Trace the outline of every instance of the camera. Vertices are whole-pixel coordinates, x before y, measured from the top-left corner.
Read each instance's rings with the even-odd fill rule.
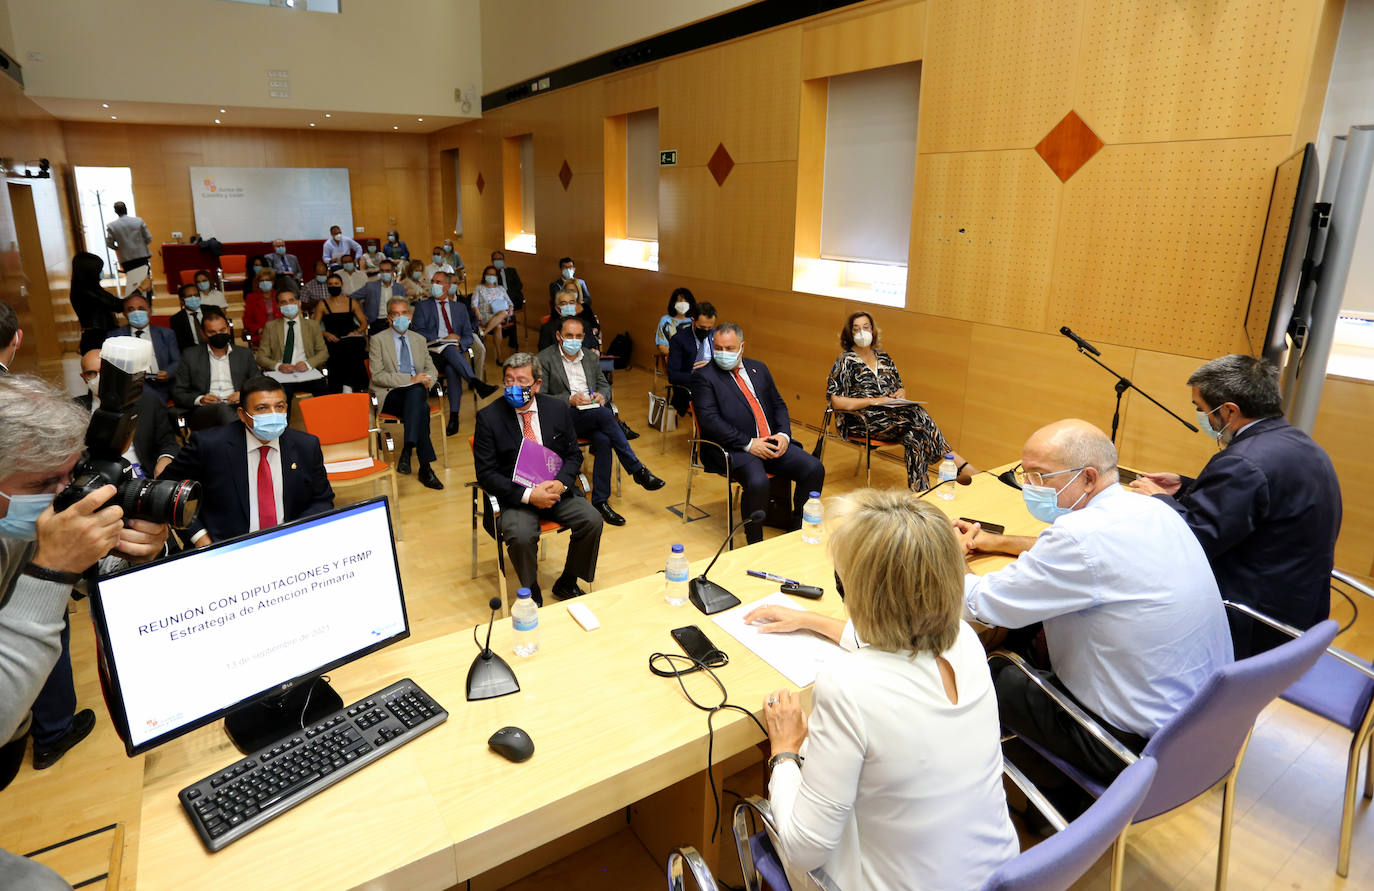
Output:
[[[98,406],[93,413],[85,437],[86,453],[74,467],[72,482],[54,498],[54,510],[61,511],[106,485],[116,485],[117,493],[104,507],[112,504],[122,507],[126,519],[137,519],[182,528],[193,520],[199,507],[200,485],[195,481],[154,480],[134,475],[132,466],[123,456],[132,440],[139,414],[139,404],[143,396],[144,371],[128,372],[105,357],[102,349]],[[139,344],[137,349],[147,350],[147,344]]]

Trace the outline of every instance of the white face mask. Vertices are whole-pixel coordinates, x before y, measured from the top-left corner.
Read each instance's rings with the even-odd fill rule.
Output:
[[[690,308],[690,304],[683,302],[678,302],[674,304],[674,311],[679,315],[686,315]]]
[[[575,267],[570,267],[562,269],[562,277],[566,280],[570,280],[574,277],[575,271]]]
[[[853,340],[855,345],[861,347],[869,347],[873,340],[873,332],[865,330],[853,333]]]
[[[93,396],[98,395],[99,385],[99,374],[97,373],[93,378],[86,382],[89,393]]]

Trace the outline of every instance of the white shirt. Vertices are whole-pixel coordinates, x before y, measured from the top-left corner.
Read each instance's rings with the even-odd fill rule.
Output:
[[[996,626],[1016,629],[1042,620],[1052,669],[1067,689],[1089,709],[1116,727],[1149,738],[1185,704],[1218,668],[1232,661],[1233,653],[1226,613],[1208,560],[1192,531],[1177,513],[1157,498],[1140,497],[1114,484],[1093,497],[1086,506],[1058,518],[1016,562],[987,576],[965,576],[965,616]]]
[[[305,361],[305,354],[303,346],[303,337],[299,315],[296,319],[283,319],[286,326],[286,330],[283,335],[285,337],[294,330],[293,349],[289,362],[278,364],[289,364],[294,365]]]
[[[790,761],[779,762],[770,779],[769,797],[784,858],[795,875],[822,865],[842,889],[966,889],[980,887],[994,869],[1020,851],[1004,797],[997,701],[983,650],[973,629],[961,622],[956,643],[943,655],[954,671],[959,703],[951,703],[945,693],[936,658],[930,654],[891,653],[869,647],[830,659],[817,675],[803,768]]]
[[[223,308],[227,306],[227,302],[224,294],[220,289],[212,289],[205,292],[198,291],[202,301],[202,308],[206,305],[215,305]]]
[[[435,272],[443,272],[452,275],[454,271],[453,267],[447,263],[436,264],[431,262],[424,267],[424,282],[431,282]]]
[[[207,353],[209,360],[210,380],[208,393],[214,395],[222,400],[226,398],[234,392],[230,367],[229,355],[233,348],[231,343],[226,349],[224,356],[220,357],[215,355],[214,351],[207,349]],[[195,404],[200,405],[204,396],[196,397]]]
[[[523,423],[521,416],[528,412],[535,439],[542,445],[542,430],[537,409],[537,400],[532,396],[528,405],[523,409],[516,410],[518,424],[523,438]],[[532,488],[526,487],[521,498],[522,503],[529,504]]]
[[[273,495],[278,523],[284,522],[284,509],[282,493],[282,472],[280,448],[280,437],[266,444],[261,441],[248,430],[246,435],[248,464],[248,488],[249,532],[255,532],[261,529],[258,514],[258,495],[257,480],[261,446],[269,446],[268,463],[272,473]]]
[[[354,271],[350,272],[344,271],[342,268],[336,273],[341,277],[343,286],[343,293],[349,295],[350,297],[367,284],[369,279],[366,273],[359,268],[355,267]]]
[[[362,253],[362,248],[356,241],[346,235],[342,235],[340,241],[336,242],[333,236],[325,240],[322,250],[323,259],[326,265],[341,261],[342,257],[349,255],[357,256]]]
[[[567,377],[571,394],[587,394],[590,389],[582,360],[583,353],[580,349],[576,356],[569,357],[560,345],[559,354],[563,364],[563,368]]]
[[[152,343],[151,323],[143,328],[136,328],[130,325],[130,336]],[[149,352],[150,358],[147,370],[148,374],[155,375],[160,369],[157,361],[155,348]]]

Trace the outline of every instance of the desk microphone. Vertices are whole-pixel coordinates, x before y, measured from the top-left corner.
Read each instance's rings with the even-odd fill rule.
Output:
[[[732,528],[713,558],[701,575],[689,581],[689,599],[703,614],[710,615],[738,605],[741,601],[725,588],[707,579],[707,575],[737,531],[745,524],[762,522],[766,515],[764,511],[759,510],[752,513],[749,517],[742,519]]]
[[[1023,488],[1016,482],[1014,469],[1008,469],[997,476],[998,480],[1007,485],[1019,490]]]
[[[1100,351],[1090,343],[1074,333],[1070,328],[1064,326],[1059,329],[1059,333],[1075,342],[1079,349],[1086,351],[1095,356],[1101,356]]]
[[[514,673],[509,664],[490,649],[491,632],[495,617],[502,604],[501,597],[493,597],[488,604],[492,611],[485,645],[481,649],[471,666],[466,680],[466,696],[468,701],[493,698],[518,692],[520,688]],[[474,632],[474,643],[477,638]]]

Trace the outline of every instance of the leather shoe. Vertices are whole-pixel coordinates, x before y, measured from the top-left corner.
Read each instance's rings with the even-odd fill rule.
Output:
[[[396,472],[402,474],[410,474],[412,471],[411,463],[409,455],[402,455],[399,459],[396,466]]]
[[[633,475],[633,480],[644,489],[648,491],[656,491],[663,488],[667,483],[663,480],[655,476],[646,466],[642,465]]]
[[[633,430],[622,420],[618,420],[619,425],[627,440],[633,440],[639,438],[640,434]]]
[[[460,423],[460,419],[458,413],[451,413],[446,428],[446,436],[453,436],[459,431]]]
[[[576,579],[566,581],[561,578],[555,582],[551,592],[556,600],[565,600],[577,597],[584,596],[585,594],[576,583]]]
[[[45,746],[34,745],[33,766],[35,770],[43,770],[55,764],[68,751],[87,737],[95,725],[95,712],[90,709],[83,709],[74,715],[71,727],[63,736],[53,743]]]
[[[494,385],[485,383],[479,380],[474,379],[472,382],[472,387],[478,395],[480,399],[485,399],[494,394],[500,389]]]
[[[625,518],[617,513],[614,509],[610,507],[608,502],[602,502],[594,505],[595,509],[599,512],[607,524],[615,526],[624,526],[627,522]],[[557,593],[557,587],[554,592]]]
[[[442,490],[444,486],[430,466],[426,465],[421,467],[417,479],[423,485],[429,488],[437,490]]]

